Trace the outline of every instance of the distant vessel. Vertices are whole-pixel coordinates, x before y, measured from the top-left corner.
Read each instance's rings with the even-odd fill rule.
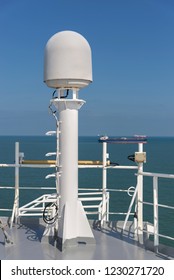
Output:
[[[100,137],[99,142],[115,143],[120,143],[124,144],[133,143],[137,143],[141,141],[142,143],[146,143],[147,141],[147,136],[142,136],[136,135],[133,137],[114,137],[116,138],[112,137],[110,138],[106,136],[104,136]]]

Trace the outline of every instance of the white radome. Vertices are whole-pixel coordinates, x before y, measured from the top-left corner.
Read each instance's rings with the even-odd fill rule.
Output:
[[[55,88],[82,88],[86,86],[92,82],[92,66],[91,49],[87,41],[83,36],[76,32],[72,31],[63,31],[57,33],[50,38],[47,43],[45,48],[44,65],[44,81],[48,87]]]

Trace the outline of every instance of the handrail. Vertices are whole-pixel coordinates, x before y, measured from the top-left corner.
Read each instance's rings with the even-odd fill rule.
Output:
[[[140,172],[137,174],[150,177],[158,177],[163,178],[174,179],[174,174],[170,174],[160,173],[146,172]]]
[[[108,165],[109,161],[109,155],[107,152],[107,143],[103,141],[103,154],[102,161],[83,161],[79,162],[78,168],[98,168],[102,169],[102,187],[97,191],[100,191],[101,195],[100,199],[101,201],[98,207],[99,211],[99,215],[101,219],[101,226],[104,222],[108,220],[109,210],[109,192],[115,191],[120,192],[129,192],[130,195],[131,190],[119,189],[112,189],[107,187],[107,172],[109,169],[118,170],[122,169],[126,170],[135,170],[142,171],[143,163],[142,159],[137,160],[134,165],[111,165],[113,164]],[[21,168],[55,168],[57,173],[53,174],[56,180],[56,187],[57,193],[59,193],[58,189],[59,181],[58,167],[60,150],[59,152],[58,142],[57,144],[56,157],[56,161],[50,161],[52,160],[44,161],[26,161],[22,162],[22,158],[19,152],[19,144],[18,141],[15,145],[15,164],[6,164],[0,163],[0,167],[4,168],[11,167],[15,168],[15,174],[18,178],[19,170]],[[15,187],[14,185],[15,193],[15,198],[14,202],[11,222],[11,226],[14,219],[18,216],[19,206],[19,190],[23,189],[27,189],[27,187],[19,187],[19,183],[18,180],[15,180]],[[139,206],[138,221],[139,225],[138,228],[142,230],[142,219],[143,215],[141,207],[142,188],[142,184],[141,175],[139,176],[138,187],[136,204]],[[142,154],[143,150],[143,142],[138,143],[138,153]],[[127,214],[120,211],[120,212],[115,214]],[[92,193],[93,189],[90,189],[92,195],[94,196],[94,192]],[[80,193],[83,189],[78,189]],[[57,128],[57,134],[59,131]],[[80,196],[84,196],[81,193]],[[47,189],[42,187],[40,188]],[[133,213],[129,213],[130,215]],[[55,175],[58,174],[58,176]]]
[[[56,164],[20,164],[22,163],[16,164],[8,164],[2,163],[1,162],[0,167],[4,168],[6,167],[10,167],[29,168],[55,168],[56,166]],[[132,170],[137,169],[137,166],[130,165],[126,166],[116,166],[108,165],[104,168],[109,169],[130,169]],[[91,165],[86,164],[82,165],[81,164],[77,167],[80,168],[86,168],[84,169],[91,168],[103,168],[103,166],[99,164]]]
[[[154,241],[154,247],[156,251],[158,251],[159,241],[159,237],[161,237],[169,239],[174,240],[174,237],[169,236],[165,235],[159,233],[159,217],[158,208],[160,207],[164,208],[173,209],[174,211],[174,206],[167,205],[158,203],[158,179],[161,178],[170,179],[174,179],[174,174],[155,173],[149,172],[139,172],[139,174],[143,176],[152,177],[153,179],[153,203],[145,202],[144,200],[143,204],[153,205],[154,219]]]
[[[33,190],[40,189],[50,190],[54,189],[54,190],[57,188],[53,187],[20,187],[18,188],[22,190],[35,189]],[[13,187],[9,186],[8,186],[0,186],[0,189],[15,189],[14,185]]]

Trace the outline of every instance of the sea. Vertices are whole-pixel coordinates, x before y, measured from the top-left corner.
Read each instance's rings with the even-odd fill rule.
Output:
[[[29,160],[39,160],[46,159],[45,154],[49,152],[56,152],[56,139],[52,136],[0,136],[0,163],[14,163],[15,157],[15,142],[19,142],[20,148],[20,152],[24,153],[24,159]],[[144,171],[160,173],[174,174],[174,137],[148,137],[147,142],[143,148],[147,155],[147,159],[144,165]],[[121,189],[126,190],[130,187],[136,187],[136,170],[127,170],[113,169],[107,171],[107,188],[112,190],[110,193],[110,212],[122,213],[127,212],[131,198],[126,191],[122,192],[116,191]],[[55,191],[51,190],[38,190],[39,187],[55,187],[55,178],[45,179],[47,175],[54,172],[54,169],[46,168],[20,168],[20,206],[45,193],[51,193]],[[15,178],[15,172],[14,168],[5,168],[0,167],[0,208],[12,209],[14,200],[14,189],[3,189],[2,186],[14,186]],[[91,136],[81,136],[79,139],[79,160],[102,160],[102,144],[98,142],[99,137]],[[107,149],[110,161],[119,165],[135,165],[135,163],[129,160],[128,156],[134,154],[138,149],[137,144],[108,144]],[[102,169],[89,169],[79,169],[79,188],[93,188],[102,189]],[[160,233],[169,236],[174,237],[174,209],[163,208],[159,207],[159,218],[160,216],[159,227]],[[174,180],[170,179],[159,179],[159,203],[172,206],[174,207]],[[145,176],[144,181],[143,196],[145,202],[153,202],[152,178]],[[144,220],[148,220],[153,223],[153,209],[151,205],[144,205],[143,212],[143,216]],[[110,214],[110,220],[124,220],[125,216],[118,214]],[[161,242],[174,246],[174,242],[161,238]],[[0,211],[0,215],[11,215],[9,211],[5,212]],[[24,187],[32,187],[31,190],[21,189]]]

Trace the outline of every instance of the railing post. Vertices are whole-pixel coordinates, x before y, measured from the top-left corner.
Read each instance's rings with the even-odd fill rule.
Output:
[[[16,164],[15,169],[15,196],[14,201],[12,214],[11,219],[10,227],[12,227],[13,221],[18,217],[19,203],[19,142],[16,142],[15,145],[15,166]]]
[[[122,232],[125,230],[128,219],[132,209],[133,204],[135,200],[137,194],[138,186],[136,186],[136,188],[132,197],[131,202],[128,209],[127,214],[125,218],[124,224],[123,225]],[[135,232],[135,237],[137,235]]]
[[[107,143],[105,142],[103,142],[103,166],[102,183],[102,193],[103,191],[102,198],[102,210],[101,221],[101,225],[103,225],[103,224],[106,219],[106,213],[107,209],[106,204],[106,195],[107,179],[107,166],[106,168],[107,162]]]
[[[138,228],[138,236],[140,244],[143,244],[143,175],[140,175],[139,172],[143,172],[143,163],[139,162],[138,165],[138,171],[137,182],[138,186],[137,197],[137,204],[138,202],[137,209],[137,220]],[[139,143],[138,146],[138,152],[143,152],[143,143]]]
[[[159,177],[155,176],[153,178],[153,194],[154,210],[154,248],[156,252],[158,251],[159,241],[158,231],[159,231],[158,213],[158,178]]]
[[[60,127],[60,123],[55,115],[56,119],[56,188],[57,194],[58,194],[60,190],[59,189],[59,178],[60,172],[59,174],[60,160],[60,147],[59,149],[60,143],[59,144],[60,139],[59,141]]]
[[[107,196],[107,216],[106,220],[109,221],[109,205],[110,193],[108,191]]]

